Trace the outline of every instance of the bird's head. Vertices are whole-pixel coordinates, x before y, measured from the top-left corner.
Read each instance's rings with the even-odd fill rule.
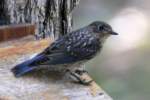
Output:
[[[91,23],[89,26],[93,33],[97,34],[101,39],[104,39],[111,35],[118,35],[118,33],[114,32],[111,26],[108,24],[104,22],[98,21],[94,21],[96,22]]]

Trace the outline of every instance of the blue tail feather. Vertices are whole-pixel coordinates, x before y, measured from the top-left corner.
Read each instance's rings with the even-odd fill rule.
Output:
[[[42,55],[39,56],[37,56],[33,58],[18,65],[17,65],[13,68],[11,70],[17,78],[18,77],[19,77],[25,74],[26,73],[27,73],[37,68],[38,66],[35,65],[34,67],[32,64],[39,61],[43,59],[45,57]]]
[[[34,68],[33,67],[25,66],[14,66],[16,67],[12,69],[13,74],[14,72],[15,77],[19,77],[23,75],[28,72],[32,71]]]

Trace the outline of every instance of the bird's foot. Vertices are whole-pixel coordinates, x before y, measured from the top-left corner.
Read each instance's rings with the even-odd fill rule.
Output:
[[[92,80],[88,80],[88,81],[85,79],[81,80],[80,79],[79,83],[85,85],[89,85],[94,81]]]
[[[74,77],[78,82],[79,83],[85,85],[90,85],[91,81],[92,82],[94,81],[92,80],[83,79],[80,74],[77,74],[79,73],[69,71],[70,75]]]

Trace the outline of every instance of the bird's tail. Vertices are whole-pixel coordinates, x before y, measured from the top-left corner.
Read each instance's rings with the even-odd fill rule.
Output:
[[[11,70],[15,76],[15,77],[19,77],[23,75],[28,72],[32,71],[34,68],[26,65],[25,66],[20,64],[20,65],[15,66],[12,70],[11,68]]]
[[[37,62],[42,59],[43,59],[43,56],[37,56],[33,58],[18,65],[17,65],[13,68],[11,70],[16,77],[19,77],[25,74],[26,73],[30,72],[38,67],[39,66],[34,65],[36,66],[32,66],[32,64]]]

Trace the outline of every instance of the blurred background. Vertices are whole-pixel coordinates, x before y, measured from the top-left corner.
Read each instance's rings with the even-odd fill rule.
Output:
[[[148,0],[81,0],[79,5],[73,13],[74,19],[74,30],[90,23],[95,20],[99,20],[108,22],[119,35],[117,36],[112,36],[107,40],[101,53],[101,54],[91,61],[86,64],[86,67],[90,74],[103,89],[115,100],[150,100],[150,63],[149,59],[150,59],[150,42],[149,38],[150,26],[150,1]]]

